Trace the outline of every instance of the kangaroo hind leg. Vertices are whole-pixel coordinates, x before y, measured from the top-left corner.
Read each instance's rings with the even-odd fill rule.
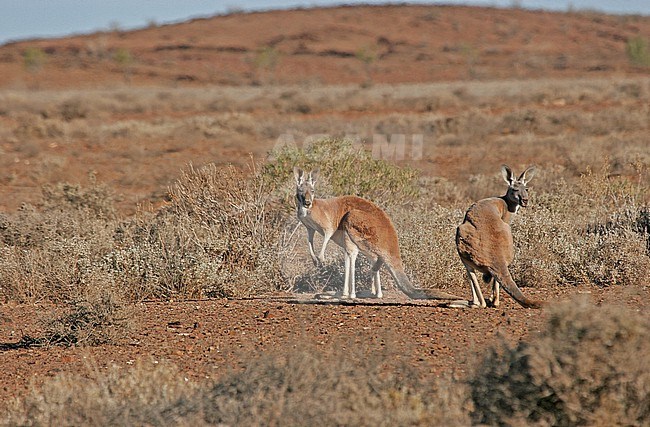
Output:
[[[345,241],[345,268],[344,285],[342,297],[345,298],[356,298],[355,269],[356,271],[356,260],[359,250],[351,240],[347,239]]]
[[[491,289],[491,294],[490,298],[486,300],[487,307],[488,306],[497,308],[500,304],[499,293],[500,285],[494,276],[489,273],[485,273],[483,276],[483,280]]]
[[[471,283],[472,297],[471,305],[480,307],[484,309],[487,305],[481,290],[479,281],[476,273],[473,269],[466,267],[467,273],[469,277]]]
[[[500,304],[499,292],[500,290],[500,284],[493,276],[492,279],[492,294],[490,299],[490,303],[492,307],[498,307]]]
[[[383,296],[382,290],[381,288],[380,269],[383,263],[383,261],[379,258],[373,263],[372,270],[372,275],[373,273],[371,289],[373,295],[377,298],[382,298]]]
[[[466,270],[470,283],[470,287],[472,294],[472,299],[468,301],[464,300],[454,301],[449,304],[450,307],[457,308],[465,308],[469,307],[471,308],[480,307],[485,308],[487,305],[482,293],[478,277],[473,266],[465,262],[465,260],[462,260]]]

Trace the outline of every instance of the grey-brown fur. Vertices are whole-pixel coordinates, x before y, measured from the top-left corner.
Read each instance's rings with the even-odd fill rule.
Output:
[[[514,259],[514,247],[510,224],[511,215],[515,214],[520,207],[527,207],[528,195],[526,184],[534,177],[535,170],[534,166],[528,167],[517,179],[508,166],[502,165],[502,176],[509,185],[505,196],[483,199],[473,204],[466,213],[463,223],[457,228],[456,239],[457,251],[467,271],[472,292],[472,301],[456,301],[453,306],[486,307],[487,303],[482,294],[478,277],[479,273],[483,276],[483,280],[492,285],[492,295],[488,303],[495,307],[499,305],[499,285],[503,286],[504,290],[522,306],[530,308],[539,308],[543,303],[525,297],[514,281],[508,268]]]

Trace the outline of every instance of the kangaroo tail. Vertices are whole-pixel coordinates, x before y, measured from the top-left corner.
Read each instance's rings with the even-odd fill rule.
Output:
[[[412,299],[425,299],[458,300],[461,298],[437,289],[419,289],[414,286],[405,273],[403,269],[397,268],[386,262],[386,264],[399,289]]]
[[[490,270],[491,275],[499,282],[504,290],[523,307],[528,308],[540,308],[544,305],[542,301],[527,298],[523,294],[514,281],[507,267],[504,269],[500,269],[504,271],[503,275],[496,271]]]

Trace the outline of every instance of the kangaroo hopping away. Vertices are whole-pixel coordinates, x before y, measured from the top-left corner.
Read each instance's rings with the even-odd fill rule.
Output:
[[[405,273],[400,254],[397,233],[388,215],[372,202],[356,196],[346,196],[323,199],[315,199],[315,185],[318,179],[318,169],[307,173],[296,167],[294,173],[296,184],[297,218],[306,226],[310,254],[315,265],[320,266],[324,261],[326,245],[332,240],[345,251],[345,267],[344,284],[342,298],[356,298],[355,275],[355,265],[357,256],[360,252],[370,260],[372,267],[372,294],[377,298],[383,298],[380,279],[380,267],[385,264],[399,289],[412,299],[456,299],[459,298],[439,290],[415,288]],[[323,236],[323,242],[318,257],[315,252],[313,241],[316,232]]]
[[[463,223],[456,230],[456,244],[458,253],[466,269],[469,278],[472,295],[472,301],[456,301],[449,305],[456,307],[486,307],[486,301],[482,294],[477,274],[481,273],[484,281],[492,286],[492,294],[488,302],[493,307],[499,307],[499,285],[503,287],[505,291],[521,305],[528,308],[541,308],[542,302],[525,297],[514,281],[508,268],[514,259],[514,247],[510,224],[511,216],[516,213],[520,207],[526,207],[528,203],[528,195],[526,185],[535,174],[535,167],[530,165],[517,179],[508,165],[503,165],[501,169],[504,180],[509,184],[505,196],[483,199],[473,204],[466,212]]]

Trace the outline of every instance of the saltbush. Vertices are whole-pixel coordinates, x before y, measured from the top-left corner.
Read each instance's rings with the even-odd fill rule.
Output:
[[[475,409],[471,415],[475,423],[494,425],[573,425],[647,425],[650,421],[650,373],[647,368],[650,363],[650,324],[647,318],[624,308],[609,306],[595,306],[582,297],[560,304],[552,309],[545,329],[537,336],[512,348],[505,343],[491,348],[469,381]]]
[[[371,153],[349,139],[325,138],[300,148],[293,145],[285,145],[272,152],[269,161],[264,165],[262,173],[265,178],[286,191],[290,199],[293,195],[294,186],[287,183],[290,177],[293,182],[293,167],[297,166],[308,171],[319,167],[321,179],[317,186],[317,192],[321,197],[326,196],[354,195],[367,198],[382,206],[413,202],[419,195],[418,170],[408,167],[400,167],[386,160],[374,158]]]

